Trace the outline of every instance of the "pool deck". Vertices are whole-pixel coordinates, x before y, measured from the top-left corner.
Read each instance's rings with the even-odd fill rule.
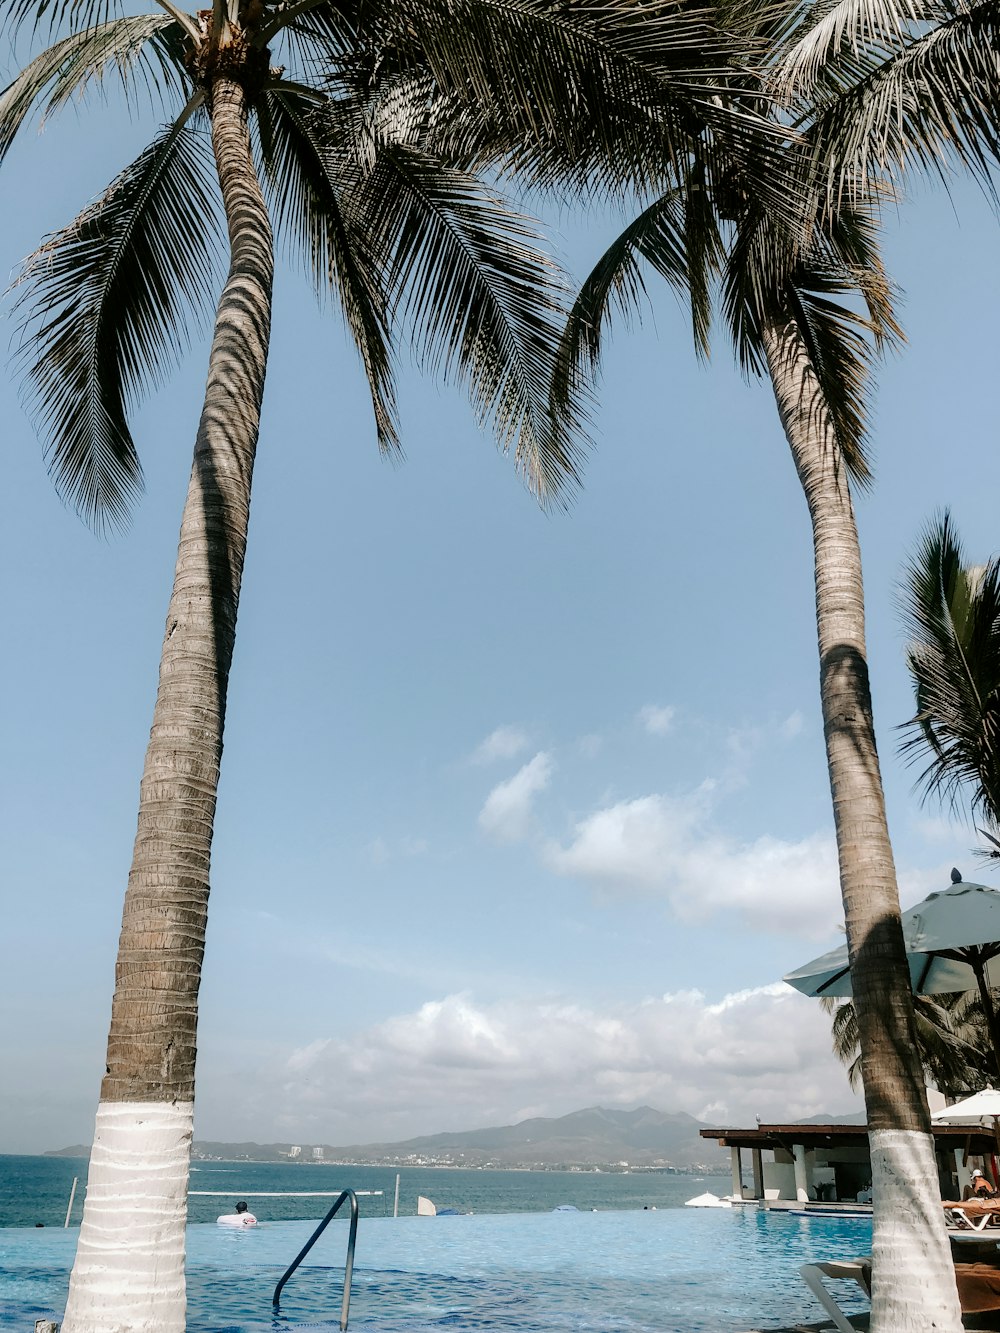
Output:
[[[748,1330],[747,1333],[836,1333],[835,1325],[829,1320],[811,1323],[799,1323],[792,1325],[786,1325],[779,1328],[773,1327]],[[963,1326],[972,1333],[973,1330],[1000,1330],[1000,1318],[995,1313],[964,1316]],[[869,1326],[868,1312],[850,1317],[850,1321],[856,1330],[867,1330]]]
[[[809,1323],[799,1323],[778,1328],[770,1327],[766,1329],[760,1328],[746,1331],[748,1333],[836,1333],[836,1328],[831,1320]],[[867,1330],[869,1325],[869,1317],[868,1312],[850,1317],[850,1321],[857,1330]]]

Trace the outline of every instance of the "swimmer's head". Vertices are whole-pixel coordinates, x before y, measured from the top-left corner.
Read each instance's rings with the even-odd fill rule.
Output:
[[[240,1214],[248,1211],[248,1204],[244,1201],[236,1202],[235,1208],[237,1213]]]

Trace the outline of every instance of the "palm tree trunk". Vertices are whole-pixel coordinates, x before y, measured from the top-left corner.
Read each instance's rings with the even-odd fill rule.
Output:
[[[822,708],[868,1120],[874,1201],[872,1333],[959,1333],[962,1324],[941,1200],[925,1090],[916,1041],[912,998],[900,921],[898,896],[875,739],[866,655],[861,557],[847,474],[807,351],[794,320],[777,318],[764,329],[765,350],[779,412],[809,508],[813,534]]]
[[[162,652],[157,700],[141,784],[138,827],[123,913],[107,1059],[98,1112],[84,1214],[63,1329],[73,1333],[183,1333],[185,1318],[184,1264],[187,1188],[193,1119],[197,1008],[209,891],[209,866],[229,671],[232,658],[269,336],[273,262],[270,224],[250,152],[245,91],[234,80],[218,78],[211,89],[212,140],[230,235],[231,266],[219,304]]]

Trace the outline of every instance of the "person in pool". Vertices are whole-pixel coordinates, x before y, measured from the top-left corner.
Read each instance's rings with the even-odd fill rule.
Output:
[[[238,1227],[254,1227],[258,1225],[258,1219],[248,1211],[248,1204],[244,1201],[240,1201],[235,1204],[235,1213],[219,1216],[217,1220],[218,1225]]]

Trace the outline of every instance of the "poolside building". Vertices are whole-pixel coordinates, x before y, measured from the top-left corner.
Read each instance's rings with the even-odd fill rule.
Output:
[[[871,1171],[867,1125],[835,1124],[759,1124],[752,1128],[701,1128],[700,1136],[730,1149],[733,1195],[779,1207],[816,1203],[870,1203]],[[974,1168],[979,1166],[997,1183],[997,1142],[993,1131],[977,1127],[934,1125],[933,1132],[943,1198],[960,1198]],[[744,1179],[745,1153],[749,1155],[749,1180]]]

